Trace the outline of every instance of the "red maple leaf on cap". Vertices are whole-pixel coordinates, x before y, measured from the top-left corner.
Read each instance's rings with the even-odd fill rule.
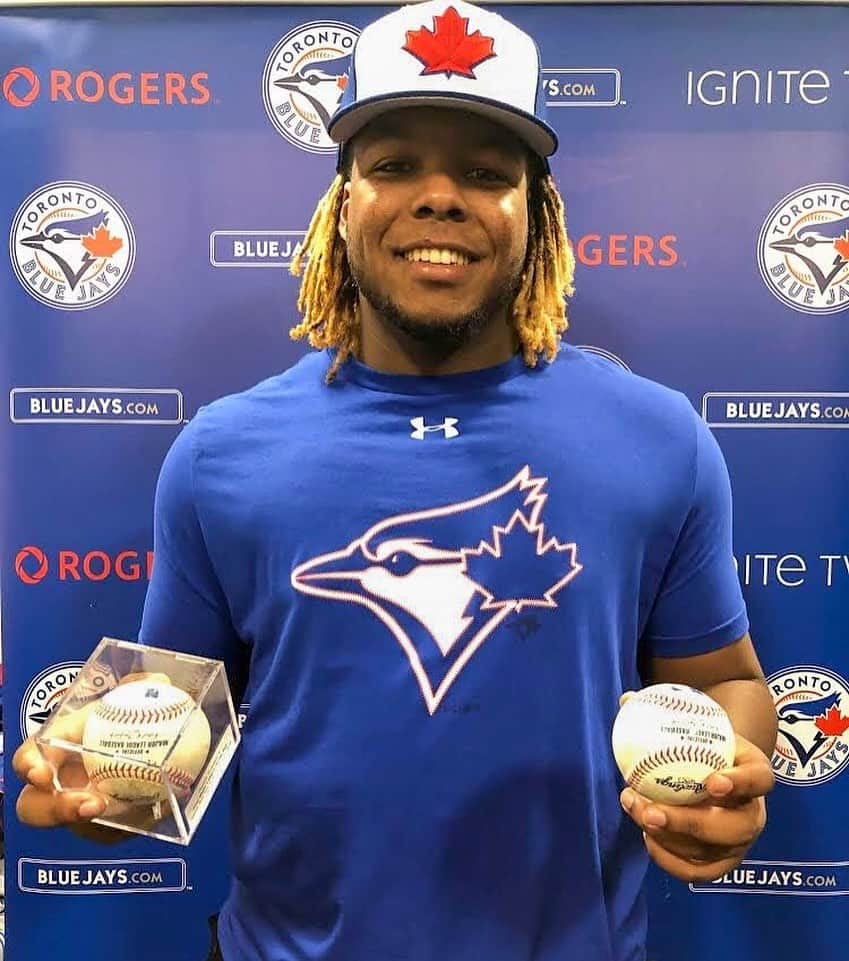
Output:
[[[836,239],[834,243],[834,247],[837,253],[845,260],[849,261],[849,231],[846,231],[843,237]]]
[[[832,706],[824,716],[818,717],[815,721],[815,726],[823,733],[829,736],[841,736],[849,727],[849,717],[844,717],[840,712],[836,706]]]
[[[476,79],[472,68],[494,56],[493,38],[483,36],[479,29],[472,34],[468,33],[468,18],[462,18],[454,7],[448,7],[442,15],[433,17],[433,32],[424,26],[418,30],[406,32],[406,44],[402,49],[412,54],[426,66],[421,75],[429,75],[443,72],[449,77],[454,74]]]

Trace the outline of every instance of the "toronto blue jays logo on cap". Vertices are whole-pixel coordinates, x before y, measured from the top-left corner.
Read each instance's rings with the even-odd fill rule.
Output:
[[[557,140],[553,130],[546,122],[539,53],[533,39],[509,21],[495,13],[462,0],[428,0],[422,3],[409,4],[375,21],[363,30],[353,51],[350,76],[337,110],[331,118],[326,132],[335,143],[344,143],[372,120],[390,110],[420,106],[454,107],[486,118],[509,129],[539,155],[546,158],[556,150]]]
[[[406,42],[403,48],[424,64],[422,75],[444,73],[449,77],[454,73],[475,79],[473,68],[495,56],[493,37],[484,37],[479,29],[469,34],[469,20],[461,16],[452,5],[441,16],[433,16],[433,30],[424,26],[417,30],[406,32]]]

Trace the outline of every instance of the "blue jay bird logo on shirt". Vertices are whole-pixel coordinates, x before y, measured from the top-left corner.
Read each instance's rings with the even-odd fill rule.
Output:
[[[395,639],[407,657],[429,713],[433,714],[463,669],[508,616],[530,608],[555,609],[559,592],[582,571],[575,542],[566,543],[546,531],[542,514],[548,497],[545,477],[535,477],[527,465],[504,485],[469,500],[390,517],[375,524],[345,546],[301,563],[292,573],[291,582],[296,591],[321,598],[364,605],[378,618]]]

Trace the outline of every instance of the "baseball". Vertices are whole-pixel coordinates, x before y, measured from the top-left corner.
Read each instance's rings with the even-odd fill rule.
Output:
[[[208,721],[202,711],[192,711],[196,706],[192,697],[178,687],[149,680],[138,680],[116,687],[101,699],[86,722],[83,734],[83,762],[92,786],[103,793],[119,801],[152,803],[168,796],[158,769],[145,768],[144,764],[161,765],[190,714],[189,722],[168,761],[166,770],[178,796],[186,796],[205,762],[210,748],[211,733]],[[110,759],[85,750],[107,752],[127,760]],[[134,765],[133,759],[144,763]]]
[[[673,805],[694,804],[708,796],[704,783],[710,774],[733,765],[735,754],[735,736],[729,717],[720,705],[704,693],[684,685],[658,684],[634,693],[620,708],[613,727],[612,738],[613,753],[622,776],[630,787],[650,800]]]

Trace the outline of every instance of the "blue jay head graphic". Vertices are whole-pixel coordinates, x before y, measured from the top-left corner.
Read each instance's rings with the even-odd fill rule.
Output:
[[[821,698],[807,701],[791,702],[778,709],[779,725],[791,729],[801,726],[814,725],[818,718],[828,713],[832,708],[839,707],[841,697],[839,693],[833,693]]]
[[[463,655],[471,645],[479,645],[508,615],[528,607],[557,608],[557,595],[580,571],[576,545],[547,534],[541,516],[546,501],[545,478],[534,477],[526,466],[504,485],[466,501],[396,515],[376,523],[342,547],[302,563],[292,572],[292,586],[303,594],[366,606],[390,631],[410,658],[429,708],[433,711],[447,687],[435,689],[429,678],[420,676],[427,650],[437,650],[446,664]]]
[[[95,269],[101,258],[108,257],[123,245],[123,241],[110,236],[108,230],[109,215],[107,211],[101,210],[91,215],[52,219],[36,232],[19,238],[21,245],[39,252],[48,262],[44,265],[46,274],[60,271],[69,289],[73,290],[91,269]]]
[[[800,764],[806,765],[833,736],[842,734],[849,724],[849,719],[843,718],[840,712],[841,693],[832,693],[820,698],[806,701],[792,701],[781,706],[777,711],[779,732],[793,750]]]
[[[803,224],[786,237],[770,243],[770,248],[785,253],[790,266],[808,273],[822,294],[849,262],[849,218],[835,219]]]
[[[311,61],[297,68],[288,75],[273,80],[275,86],[302,97],[318,116],[326,132],[330,119],[341,101],[348,79],[348,72],[350,64],[350,54],[342,57],[329,60]]]

